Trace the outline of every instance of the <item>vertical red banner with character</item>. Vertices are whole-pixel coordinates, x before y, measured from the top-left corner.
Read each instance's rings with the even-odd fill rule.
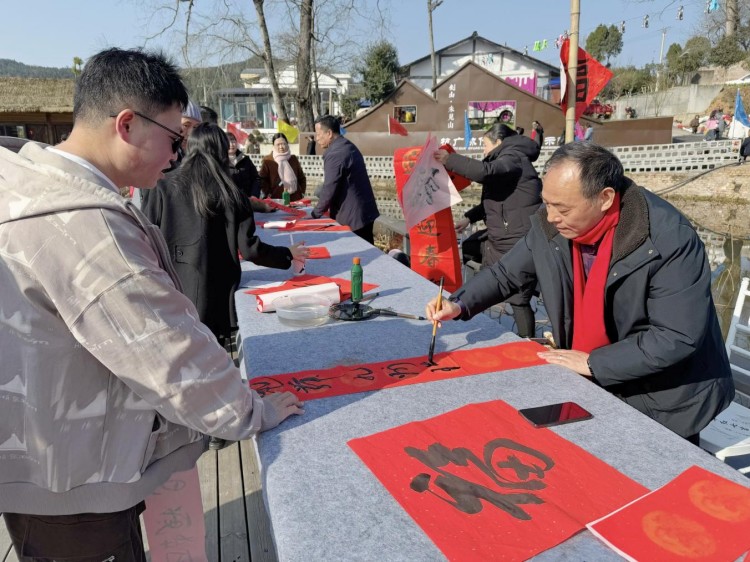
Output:
[[[450,206],[428,216],[409,229],[411,268],[425,278],[437,283],[444,276],[444,286],[447,291],[452,292],[458,289],[462,283],[461,266],[454,224]],[[422,153],[423,147],[404,147],[396,150],[394,154],[394,167],[398,197],[403,209],[403,190]],[[449,172],[448,174],[456,189],[462,189],[470,184],[469,180]],[[452,147],[446,145],[439,147],[453,151]]]

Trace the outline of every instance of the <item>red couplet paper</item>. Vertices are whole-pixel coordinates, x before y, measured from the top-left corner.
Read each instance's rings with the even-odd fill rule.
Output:
[[[750,548],[750,489],[696,466],[692,466],[666,485],[611,514],[588,525],[589,529],[610,547],[629,560],[671,562],[690,560],[706,562],[735,560]]]
[[[308,249],[309,253],[307,259],[328,259],[331,257],[328,249],[324,246],[309,246]]]
[[[580,531],[591,518],[606,514],[649,491],[584,450],[547,429],[534,428],[502,400],[469,405],[433,418],[400,426],[377,434],[349,441],[349,445],[391,494],[450,561],[486,561],[525,560],[560,543]]]
[[[328,232],[347,231],[351,231],[350,227],[337,224],[330,219],[315,219],[313,220],[299,220],[293,225],[284,227],[279,229],[281,231],[324,231]]]
[[[306,212],[292,207],[281,204],[268,198],[262,200],[262,202],[271,207],[282,211],[288,214],[298,217],[302,217],[306,216]]]
[[[304,198],[299,200],[290,202],[290,206],[293,207],[300,207],[307,206],[311,204],[311,199],[307,198]]]
[[[440,278],[444,277],[444,286],[447,291],[453,292],[459,288],[462,282],[461,267],[454,224],[450,208],[446,208],[428,217],[409,230],[411,269],[437,284]],[[408,147],[397,149],[394,153],[394,169],[399,200],[402,200],[402,191],[421,153],[422,147]]]
[[[144,522],[152,560],[173,561],[186,560],[207,560],[205,545],[206,534],[199,476],[197,466],[189,470],[172,474],[169,480],[157,488],[146,500],[147,508],[143,514]]]
[[[544,347],[533,342],[525,341],[483,348],[456,351],[437,354],[433,357],[434,365],[430,364],[425,356],[392,360],[369,364],[339,366],[327,369],[313,370],[255,378],[249,381],[250,387],[263,396],[270,393],[289,391],[304,400],[309,400],[415,384],[546,364],[537,354]]]
[[[279,286],[253,289],[245,291],[246,294],[257,295],[281,291],[286,291],[292,289],[317,285],[333,282],[339,286],[342,301],[351,297],[351,281],[341,278],[329,278],[329,277],[307,274],[294,277],[286,281]],[[379,285],[365,282],[363,285],[363,292],[367,292],[378,287]]]

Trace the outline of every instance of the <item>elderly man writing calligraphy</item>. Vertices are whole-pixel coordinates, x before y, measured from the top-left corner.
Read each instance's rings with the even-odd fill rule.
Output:
[[[550,363],[565,366],[596,383],[676,433],[697,444],[699,432],[733,400],[734,388],[710,289],[710,270],[703,245],[689,222],[669,204],[626,178],[620,161],[607,150],[588,142],[564,144],[547,162],[542,194],[545,205],[532,218],[532,229],[499,262],[475,276],[436,311],[435,299],[427,305],[427,317],[440,321],[455,318],[466,319],[528,287],[540,285],[558,349],[538,354]]]

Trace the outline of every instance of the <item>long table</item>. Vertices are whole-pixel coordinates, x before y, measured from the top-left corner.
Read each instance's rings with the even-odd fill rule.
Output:
[[[265,500],[279,561],[331,561],[335,560],[422,561],[445,560],[444,556],[346,444],[348,440],[451,411],[466,404],[500,399],[519,409],[572,399],[594,414],[594,419],[551,429],[650,489],[664,485],[693,463],[747,486],[745,477],[572,371],[553,364],[305,402],[305,415],[292,418],[257,438]],[[426,355],[431,333],[431,323],[384,317],[357,322],[332,321],[323,326],[300,329],[282,325],[274,315],[255,311],[255,298],[240,291],[236,295],[245,372],[249,378],[348,364],[359,364]],[[436,295],[436,286],[352,234],[339,232],[294,232],[294,240],[329,247],[332,259],[307,261],[307,273],[348,278],[352,257],[361,256],[365,281],[379,284],[380,295],[372,305],[421,315],[426,302]],[[519,340],[483,314],[469,321],[446,321],[438,333],[436,351],[479,348]],[[618,560],[622,559],[586,531],[537,556],[534,560]],[[242,281],[245,288],[288,279],[292,273],[245,264]],[[260,229],[262,240],[277,245],[289,245],[288,233]]]

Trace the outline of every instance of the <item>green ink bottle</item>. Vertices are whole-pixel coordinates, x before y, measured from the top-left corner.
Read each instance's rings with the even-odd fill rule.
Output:
[[[289,206],[290,204],[290,193],[285,189],[282,196],[283,198],[283,203],[285,206]]]
[[[363,270],[360,264],[360,257],[353,257],[353,264],[351,268],[351,281],[352,301],[356,303],[360,301],[362,297],[363,283]]]

